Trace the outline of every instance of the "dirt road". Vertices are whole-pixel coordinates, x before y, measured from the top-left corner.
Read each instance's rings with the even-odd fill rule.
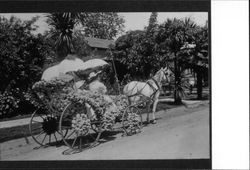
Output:
[[[68,149],[66,146],[52,146],[47,148],[33,149],[37,144],[33,143],[27,144],[24,143],[24,139],[20,139],[7,142],[1,144],[1,160],[103,160],[136,159],[174,159],[209,158],[209,107],[207,104],[196,108],[189,108],[181,107],[170,110],[156,112],[157,124],[150,124],[142,129],[142,132],[136,135],[123,137],[121,133],[108,136],[105,142],[96,147],[77,154],[69,155],[63,155],[62,152]]]

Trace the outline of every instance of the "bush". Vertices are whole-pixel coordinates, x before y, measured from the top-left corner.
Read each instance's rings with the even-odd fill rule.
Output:
[[[15,97],[12,92],[5,92],[2,94],[0,94],[0,118],[9,117],[15,116],[14,115],[14,113],[19,106],[19,104],[20,100],[16,100]]]
[[[112,67],[110,66],[106,67],[102,70],[102,73],[98,76],[101,78],[101,82],[103,82],[107,88],[108,90],[108,94],[115,95],[115,94],[119,94],[118,86],[118,82],[116,80],[114,71]]]
[[[33,35],[32,32],[36,29],[33,25],[38,18],[36,17],[30,20],[26,21],[22,21],[18,18],[12,17],[9,19],[3,18],[5,17],[0,17],[0,81],[1,79],[0,88],[0,118],[17,116],[15,115],[30,113],[34,108],[31,102],[24,97],[33,84],[40,79],[45,59],[45,56],[48,56],[48,50],[46,42],[42,35]]]
[[[22,115],[32,114],[37,107],[36,106],[38,105],[34,105],[34,102],[32,102],[31,95],[29,92],[20,92],[20,90],[16,89],[14,89],[10,91],[6,91],[2,94],[0,94],[0,119],[5,118],[10,118],[15,116]],[[28,97],[29,96],[31,97]]]

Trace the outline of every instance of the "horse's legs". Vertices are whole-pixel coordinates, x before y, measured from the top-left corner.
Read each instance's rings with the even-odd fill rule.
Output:
[[[153,107],[152,112],[152,123],[155,124],[156,123],[155,116],[156,108],[159,101],[159,95],[160,95],[159,91],[158,91],[155,96],[154,99]]]
[[[152,112],[152,123],[155,124],[156,122],[155,117],[155,113],[158,102],[159,101],[158,98],[154,100]]]
[[[150,123],[149,119],[149,115],[150,111],[151,102],[149,103],[148,104],[147,110],[148,108],[147,113],[147,121],[146,119],[147,123]]]

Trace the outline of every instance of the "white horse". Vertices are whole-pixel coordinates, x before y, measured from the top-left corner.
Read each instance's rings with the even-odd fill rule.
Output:
[[[123,93],[128,96],[129,102],[130,104],[134,104],[140,102],[143,97],[145,98],[145,97],[151,100],[152,98],[153,102],[153,107],[152,118],[153,122],[151,123],[156,123],[155,116],[156,107],[158,103],[159,99],[160,91],[162,84],[163,81],[169,81],[169,76],[166,77],[166,71],[169,69],[165,68],[162,68],[158,71],[157,71],[155,75],[150,79],[145,82],[135,81],[130,82],[126,85],[125,86],[123,90]],[[149,124],[149,111],[147,114],[147,121]]]

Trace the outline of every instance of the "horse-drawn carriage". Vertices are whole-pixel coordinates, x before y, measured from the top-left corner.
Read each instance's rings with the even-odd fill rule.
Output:
[[[133,105],[129,105],[127,96],[123,95],[110,96],[97,90],[93,90],[85,89],[86,85],[78,86],[76,80],[80,83],[82,77],[86,79],[89,75],[89,69],[85,70],[69,71],[66,74],[60,73],[60,75],[50,80],[41,80],[33,85],[33,91],[34,103],[39,108],[32,114],[29,127],[32,138],[41,146],[55,145],[62,141],[71,149],[80,151],[86,148],[96,146],[99,142],[101,135],[104,131],[112,131],[116,125],[127,135],[131,135],[139,132],[142,126],[142,117],[138,108]],[[97,69],[100,71],[102,67]]]
[[[148,102],[148,106],[153,102],[153,123],[155,123],[155,117],[154,115],[158,101],[162,81],[166,80],[165,73],[166,69],[160,69],[152,78],[145,82],[132,81],[125,86],[122,94],[111,96],[105,94],[105,90],[100,90],[100,85],[96,91],[95,87],[91,88],[85,88],[92,83],[86,80],[91,76],[95,75],[102,70],[103,65],[100,67],[95,65],[95,69],[78,69],[79,66],[74,66],[74,70],[66,69],[67,73],[61,73],[53,79],[39,81],[33,85],[34,104],[39,108],[32,114],[30,122],[30,132],[32,137],[39,145],[44,146],[54,145],[61,141],[63,141],[71,150],[78,151],[95,146],[100,142],[101,134],[105,131],[112,131],[117,124],[120,129],[122,129],[124,134],[129,135],[135,134],[141,131],[142,123],[142,116],[139,107],[143,103]],[[146,118],[149,122],[149,111]],[[103,84],[97,81],[97,84]]]

